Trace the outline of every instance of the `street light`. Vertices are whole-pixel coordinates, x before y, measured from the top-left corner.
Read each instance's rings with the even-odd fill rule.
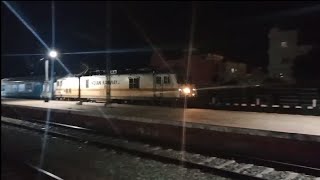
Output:
[[[58,54],[57,51],[53,50],[52,49],[49,53],[49,57],[54,58],[56,58]]]
[[[53,77],[52,80],[51,85],[50,87],[49,78],[49,59],[47,58],[45,58],[45,77],[44,88],[42,96],[43,97],[45,102],[49,102],[50,97],[52,97],[53,89]],[[51,50],[48,54],[51,60],[55,60],[55,59],[58,55],[57,51],[53,50]],[[53,67],[53,63],[52,66],[52,73],[54,73]]]

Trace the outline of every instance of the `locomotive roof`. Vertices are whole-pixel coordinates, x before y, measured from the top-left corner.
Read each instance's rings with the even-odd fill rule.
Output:
[[[44,76],[29,76],[25,77],[16,77],[8,78],[0,79],[3,81],[37,81],[42,82],[46,79],[45,78]],[[55,79],[61,78],[59,77],[55,77]]]
[[[116,73],[110,75],[115,75],[132,74],[149,74],[153,73],[160,74],[164,73],[169,74],[171,73],[168,71],[158,71],[147,68],[142,68],[144,69],[133,69],[117,70],[113,70],[111,71],[116,71]],[[84,76],[101,75],[106,75],[106,71],[104,70],[92,70],[94,71],[90,71],[85,74],[82,75]]]

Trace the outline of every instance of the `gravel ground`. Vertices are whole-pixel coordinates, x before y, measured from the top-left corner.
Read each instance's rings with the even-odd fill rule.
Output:
[[[246,169],[241,172],[244,174],[250,175],[254,176],[260,173],[264,170],[265,170],[265,167],[259,166],[255,166],[254,168]]]
[[[280,179],[285,179],[290,173],[291,172],[283,171],[274,171],[265,175],[263,175],[263,178],[265,178],[269,180]]]
[[[166,164],[151,160],[144,159],[124,153],[120,153],[109,149],[101,149],[81,143],[78,143],[49,136],[48,136],[45,150],[42,168],[64,179],[75,179],[79,180],[86,179],[95,179],[99,180],[106,179],[170,179],[174,180],[177,179],[199,179],[203,180],[210,179],[217,179],[222,180],[227,178],[216,176],[211,174],[203,173],[196,169],[190,169],[182,168],[178,166],[170,164]],[[30,162],[35,165],[39,165],[42,146],[43,135],[33,133],[28,131],[2,125],[1,130],[1,138],[2,152],[15,152],[23,155]]]

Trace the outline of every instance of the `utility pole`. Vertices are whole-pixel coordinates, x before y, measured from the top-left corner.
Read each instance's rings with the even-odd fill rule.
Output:
[[[49,100],[53,98],[53,89],[54,91],[53,84],[54,80],[53,76],[54,72],[54,61],[58,54],[55,50],[51,50],[49,53],[49,58],[45,57],[40,60],[45,59],[45,79],[43,87],[44,88],[41,96],[43,97],[45,102],[49,102]],[[51,77],[49,81],[49,66],[50,62],[48,61],[51,61]]]
[[[50,72],[51,70],[50,85],[50,100],[52,100],[54,96],[54,76],[55,78],[54,71],[54,61],[57,56],[57,52],[54,50],[55,46],[55,6],[54,1],[51,2],[52,4],[51,8],[52,12],[51,22],[52,24],[52,49],[49,55],[51,62],[51,67]],[[50,65],[50,62],[49,63]]]
[[[45,102],[49,102],[49,96],[48,98],[49,90],[49,71],[48,73],[49,69],[49,60],[47,59],[45,59],[45,75],[44,90],[45,94],[44,99]]]
[[[110,69],[111,63],[111,52],[107,52],[106,55],[106,80],[105,84],[106,88],[106,99],[105,106],[108,106],[111,102],[111,77],[110,73],[111,67]],[[107,51],[110,50],[111,46],[111,3],[112,2],[108,1],[106,3],[106,47]]]

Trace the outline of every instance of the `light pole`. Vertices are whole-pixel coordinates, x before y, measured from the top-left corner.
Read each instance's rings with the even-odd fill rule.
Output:
[[[51,83],[50,85],[49,76],[49,59],[47,58],[45,58],[45,79],[43,87],[44,87],[42,97],[44,97],[44,101],[47,102],[49,102],[49,100],[52,96],[53,90],[53,63],[52,66],[52,74]],[[57,51],[53,50],[51,50],[48,55],[49,57],[52,61],[53,62],[58,55]]]
[[[106,55],[106,81],[105,85],[106,89],[106,99],[105,106],[107,107],[111,102],[111,77],[110,73],[111,67],[110,69],[111,61],[111,56],[108,52]],[[111,2],[109,1],[107,1],[106,8],[107,17],[106,28],[106,48],[107,50],[110,49],[111,45],[111,8]]]

